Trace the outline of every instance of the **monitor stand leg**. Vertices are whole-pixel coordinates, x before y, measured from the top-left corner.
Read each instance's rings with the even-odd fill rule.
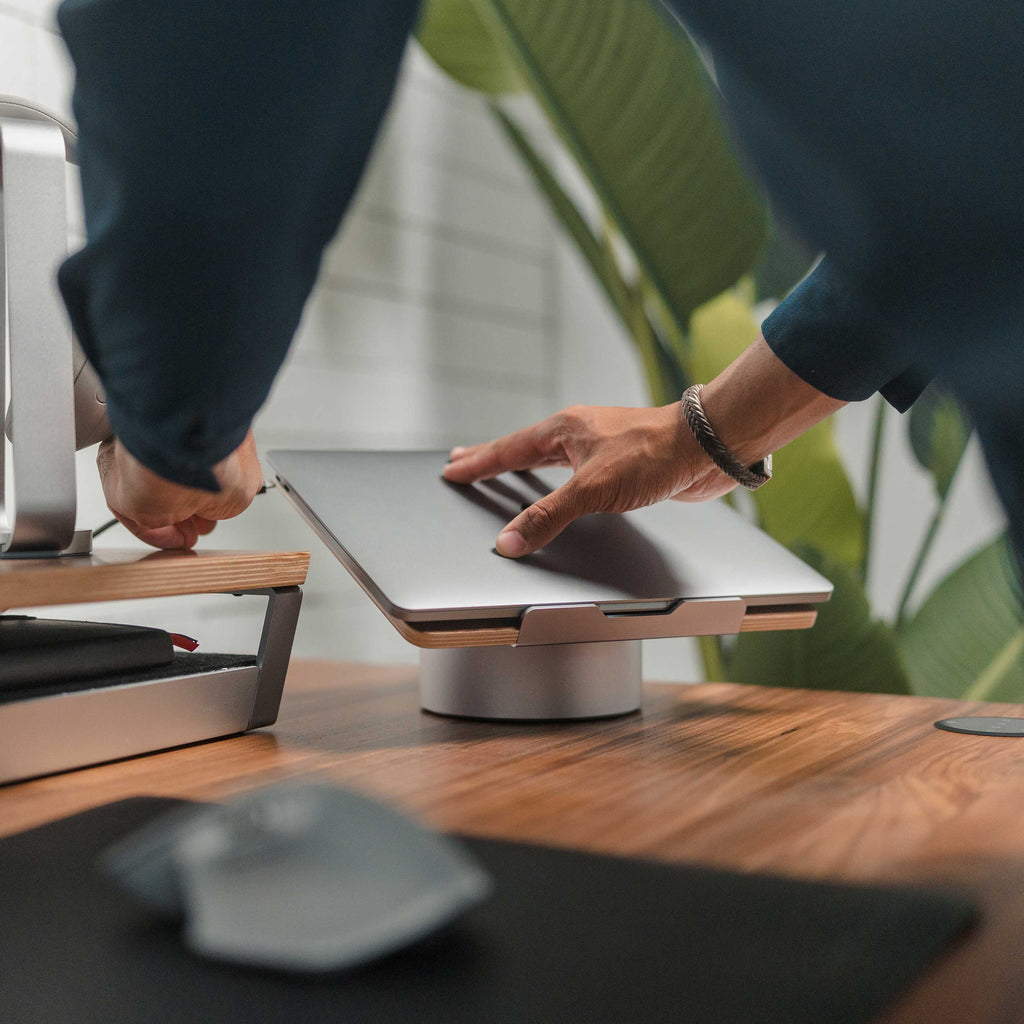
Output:
[[[641,702],[641,641],[610,642],[515,647],[494,646],[421,650],[420,699],[424,709],[439,714],[471,718],[532,720],[575,719],[622,715],[638,710]]]

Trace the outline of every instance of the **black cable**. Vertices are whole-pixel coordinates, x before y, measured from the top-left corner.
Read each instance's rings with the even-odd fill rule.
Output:
[[[92,531],[93,538],[97,537],[108,530],[112,527],[118,525],[118,520],[116,518],[112,518],[105,522],[100,526]]]

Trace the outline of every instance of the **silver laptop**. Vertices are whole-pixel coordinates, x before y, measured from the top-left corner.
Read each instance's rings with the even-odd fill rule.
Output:
[[[569,612],[576,614],[571,641],[736,632],[740,629],[798,628],[814,623],[814,605],[829,598],[832,584],[722,502],[695,504],[668,502],[620,515],[590,515],[574,522],[544,550],[516,561],[503,558],[493,549],[497,534],[517,513],[566,480],[570,471],[554,469],[508,474],[470,486],[451,484],[441,478],[446,452],[274,451],[268,456],[282,491],[400,632],[419,646],[458,646],[459,636],[471,643],[514,642],[529,616],[539,624],[543,610],[549,637],[558,637]]]

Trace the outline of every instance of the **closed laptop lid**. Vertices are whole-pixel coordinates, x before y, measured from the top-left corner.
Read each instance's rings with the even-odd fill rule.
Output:
[[[682,600],[739,597],[752,606],[806,604],[828,600],[833,585],[722,502],[691,504],[671,501],[620,515],[589,515],[573,523],[544,550],[514,561],[496,554],[493,543],[500,529],[525,507],[569,478],[569,470],[553,469],[508,474],[470,486],[450,484],[441,477],[446,452],[273,451],[268,458],[287,497],[386,614],[406,622],[510,620],[535,606],[594,604],[616,613],[660,611]]]

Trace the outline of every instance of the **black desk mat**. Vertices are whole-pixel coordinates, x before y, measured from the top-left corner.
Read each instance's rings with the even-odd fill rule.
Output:
[[[319,1024],[324,1021],[369,1024],[610,1024],[614,1022],[722,1024],[855,1024],[871,1020],[977,917],[971,903],[955,895],[909,889],[841,886],[660,864],[494,841],[464,840],[496,880],[496,894],[443,935],[356,972],[312,980],[213,964],[185,952],[174,928],[153,920],[94,870],[95,855],[113,840],[178,802],[141,797],[96,809],[0,841],[0,1021],[6,1024]]]

